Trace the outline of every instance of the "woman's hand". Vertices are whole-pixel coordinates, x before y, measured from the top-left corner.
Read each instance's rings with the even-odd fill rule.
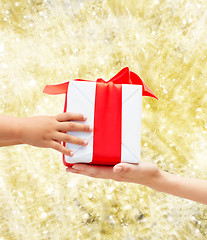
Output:
[[[89,125],[84,124],[75,122],[72,121],[84,121],[87,119],[82,114],[72,113],[63,113],[56,116],[45,116],[29,117],[21,118],[16,121],[19,121],[19,139],[22,144],[27,144],[39,147],[48,148],[52,148],[62,153],[67,155],[72,156],[73,154],[72,150],[68,149],[62,145],[61,146],[61,141],[80,145],[84,146],[88,144],[86,140],[70,135],[65,132],[70,131],[74,131],[91,132],[92,130]]]
[[[66,171],[69,172],[86,175],[91,177],[107,179],[112,179],[118,181],[128,182],[141,184],[149,187],[157,191],[162,192],[169,193],[169,194],[188,199],[202,203],[207,205],[207,180],[188,178],[177,176],[161,170],[154,164],[145,162],[141,162],[143,163],[136,164],[120,163],[114,166],[104,166],[81,164],[76,164],[71,167],[67,167]]]
[[[80,174],[96,178],[109,179],[114,179],[112,180],[127,182],[136,183],[148,186],[152,188],[156,188],[157,181],[159,180],[161,176],[161,172],[158,167],[154,164],[146,162],[145,162],[137,164],[121,163],[120,163],[114,166],[103,166],[84,164],[76,164],[71,167],[67,167],[66,171],[69,172]]]

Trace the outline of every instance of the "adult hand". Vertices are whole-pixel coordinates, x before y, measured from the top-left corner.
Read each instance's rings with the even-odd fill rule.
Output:
[[[166,193],[198,202],[205,204],[207,204],[207,191],[204,189],[207,189],[207,180],[191,178],[177,176],[161,170],[154,164],[146,162],[142,162],[137,164],[120,163],[114,166],[103,166],[83,164],[76,164],[72,167],[68,167],[65,171],[80,174],[92,177],[106,179],[112,179],[118,181],[128,182],[141,184],[149,187],[157,191]]]
[[[96,178],[108,179],[112,179],[117,181],[126,182],[136,183],[148,186],[152,188],[156,188],[156,185],[161,176],[161,172],[157,166],[155,164],[147,162],[143,162],[138,164],[120,163],[114,166],[106,166],[92,165],[79,163],[67,168],[66,171],[78,174],[80,174]]]

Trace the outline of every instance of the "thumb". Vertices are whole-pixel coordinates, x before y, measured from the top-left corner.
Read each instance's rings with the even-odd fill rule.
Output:
[[[134,165],[136,164],[121,163],[118,164],[113,167],[113,172],[116,173],[127,173],[133,171],[133,170],[135,167]]]

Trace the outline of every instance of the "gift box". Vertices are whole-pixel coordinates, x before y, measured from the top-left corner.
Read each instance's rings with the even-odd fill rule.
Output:
[[[141,120],[142,96],[147,96],[157,98],[154,94],[138,75],[131,71],[126,67],[108,81],[104,81],[101,77],[95,81],[78,79],[55,85],[46,85],[43,91],[48,94],[59,94],[66,93],[65,100],[64,112],[72,112],[84,114],[87,118],[87,121],[83,124],[89,124],[93,129],[92,133],[78,132],[69,132],[67,133],[87,140],[88,144],[86,147],[64,142],[63,145],[72,150],[75,154],[71,157],[63,154],[63,161],[66,166],[72,165],[75,163],[83,163],[105,165],[114,165],[120,162],[136,163],[140,163],[141,133]]]

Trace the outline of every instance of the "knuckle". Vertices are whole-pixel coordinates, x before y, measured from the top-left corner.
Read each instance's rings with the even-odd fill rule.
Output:
[[[56,116],[48,116],[48,117],[52,123],[53,121],[54,123],[54,121],[56,118]],[[58,114],[58,116],[59,116],[59,115]]]
[[[58,124],[57,124],[55,120],[54,122],[54,117],[52,117],[50,116],[47,124],[48,128],[48,131],[51,131],[51,129],[56,128]]]
[[[80,139],[78,139],[77,142],[77,144],[82,145],[84,145],[84,140]]]
[[[58,147],[57,147],[59,151],[62,151],[62,145],[60,144],[58,144]]]
[[[50,133],[47,129],[42,137],[42,140],[45,141],[47,141],[51,139],[50,134]]]
[[[42,146],[44,148],[51,148],[50,144],[47,144],[47,141],[43,141]]]
[[[58,114],[54,117],[57,119],[58,119],[62,116],[62,112],[61,114]]]
[[[65,142],[70,142],[71,141],[71,137],[68,133],[65,137]]]
[[[75,127],[75,123],[74,122],[70,122],[69,125],[70,130],[74,129]]]
[[[125,167],[124,172],[124,173],[128,173],[129,171],[129,167]]]
[[[70,119],[72,114],[70,113],[72,112],[67,112],[65,113],[68,118]]]
[[[129,173],[130,171],[130,167],[125,165],[123,167],[123,172],[125,173]]]
[[[89,131],[89,127],[90,128],[88,125],[84,125],[84,127],[83,127],[85,131]]]
[[[59,145],[55,145],[54,148],[55,150],[60,151],[60,146]]]

